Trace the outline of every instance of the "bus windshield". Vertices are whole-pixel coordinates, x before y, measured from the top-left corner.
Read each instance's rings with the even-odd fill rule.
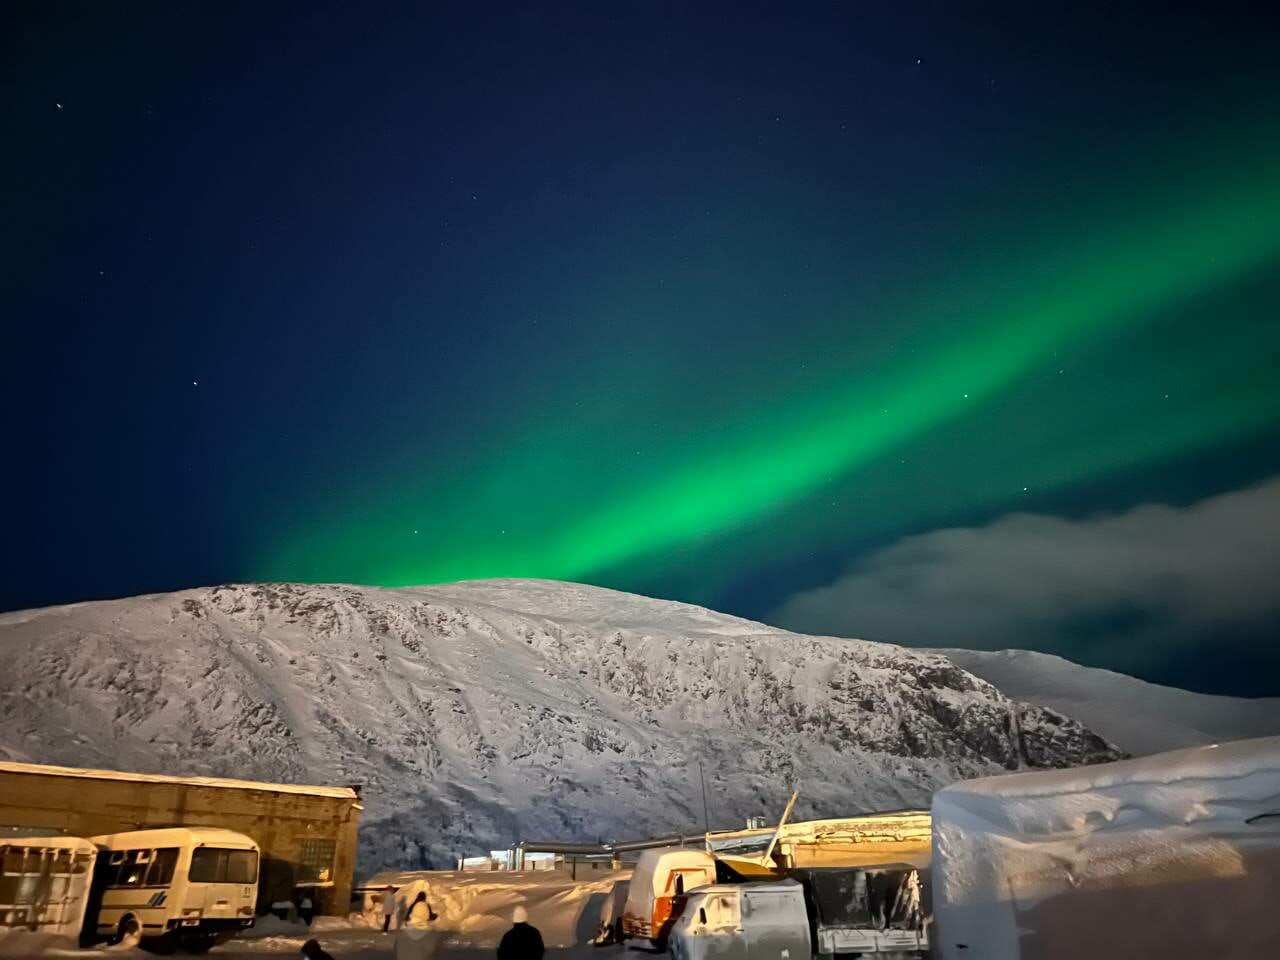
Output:
[[[257,881],[258,857],[256,851],[207,847],[200,847],[194,851],[188,876],[191,882],[202,883],[222,883],[251,884]]]

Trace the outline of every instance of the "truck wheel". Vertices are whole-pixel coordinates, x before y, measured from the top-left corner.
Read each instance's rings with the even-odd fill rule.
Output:
[[[134,915],[126,915],[119,923],[112,945],[131,949],[136,948],[141,944],[142,936],[142,927],[140,922]]]

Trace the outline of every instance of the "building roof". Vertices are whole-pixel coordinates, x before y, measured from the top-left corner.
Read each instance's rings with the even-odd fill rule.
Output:
[[[46,776],[70,777],[87,779],[185,785],[305,795],[340,799],[359,800],[359,794],[351,787],[335,787],[274,783],[201,776],[175,776],[0,761],[0,772]]]

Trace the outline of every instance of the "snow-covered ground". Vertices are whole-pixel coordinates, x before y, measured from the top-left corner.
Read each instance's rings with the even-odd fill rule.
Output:
[[[335,585],[236,585],[0,615],[0,757],[20,761],[364,787],[361,874],[383,867],[446,866],[459,854],[504,847],[520,838],[598,839],[647,836],[701,826],[700,762],[705,775],[711,826],[738,826],[750,815],[776,816],[795,782],[802,787],[796,820],[927,805],[934,790],[944,784],[1024,766],[1065,766],[1115,757],[1115,748],[1075,721],[1044,708],[1021,706],[940,655],[883,644],[800,635],[689,605],[552,581],[480,581],[398,590]]]
[[[543,936],[549,960],[612,960],[623,951],[620,946],[591,947],[605,900],[612,896],[614,884],[627,882],[631,872],[605,873],[577,883],[562,873],[433,873],[428,879],[431,905],[442,940],[438,960],[491,960],[500,939],[511,925],[511,912],[518,904],[528,910],[530,920]],[[309,929],[300,923],[284,923],[270,915],[241,937],[214,948],[209,955],[232,960],[245,960],[265,956],[296,956],[303,942],[313,937],[331,954],[344,960],[371,960],[392,955],[394,935],[381,932],[380,925],[368,925],[356,916],[341,920],[322,915]],[[0,957],[27,956],[101,957],[112,960],[153,960],[151,952],[102,946],[90,949],[45,946],[20,936],[0,939]]]
[[[602,902],[613,893],[613,884],[627,881],[630,872],[604,874],[589,881],[574,882],[562,873],[550,872],[523,874],[488,873],[478,874],[441,873],[430,876],[431,902],[442,941],[437,960],[492,960],[498,940],[510,925],[511,910],[518,905],[525,906],[534,925],[540,930],[547,948],[547,960],[618,960],[624,949],[616,946],[598,947],[591,946]],[[394,934],[382,934],[380,927],[365,925],[358,916],[348,919],[318,918],[312,927],[260,917],[257,926],[245,935],[214,948],[208,956],[234,960],[251,960],[262,957],[297,956],[303,941],[313,937],[338,960],[384,960],[392,955]],[[41,956],[112,960],[153,960],[155,953],[104,947],[87,950],[59,947],[42,949],[37,942],[20,937],[0,938],[0,957]],[[644,956],[630,949],[629,957]]]
[[[1141,755],[1218,742],[1280,734],[1280,698],[1250,699],[1208,695],[1153,684],[1120,673],[1083,666],[1053,655],[1023,650],[984,651],[945,649],[938,651],[968,671],[988,681],[1010,697],[1052,709],[1077,719],[1130,754]]]

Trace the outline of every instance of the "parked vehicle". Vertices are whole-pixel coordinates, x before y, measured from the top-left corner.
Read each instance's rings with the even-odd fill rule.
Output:
[[[803,885],[809,924],[816,956],[828,960],[836,955],[922,957],[929,951],[928,931],[930,920],[927,886],[917,868],[908,863],[860,868],[811,868],[791,871],[790,875]]]
[[[161,941],[200,953],[253,925],[258,884],[259,848],[248,836],[219,828],[169,828],[120,833],[90,838],[99,850],[90,912],[97,935],[121,944],[136,945],[145,940]]]
[[[93,843],[81,838],[61,836],[57,837],[7,838],[0,842],[0,934],[19,930],[58,937],[73,942],[79,938],[83,925],[97,851]]]
[[[674,960],[807,960],[813,954],[803,887],[795,880],[779,881],[739,884],[717,884],[700,889],[688,897],[684,911],[670,933],[670,950]]]
[[[716,881],[716,861],[711,854],[698,850],[663,848],[643,851],[637,863],[629,887],[622,919],[623,934],[627,937],[641,937],[649,939],[655,946],[662,947],[688,893]]]
[[[670,934],[671,951],[675,960],[801,960],[812,956],[826,960],[839,956],[904,960],[924,957],[928,954],[927,906],[918,869],[905,863],[863,868],[818,868],[792,871],[787,880],[766,883],[718,884],[700,889],[689,896],[683,912]]]

